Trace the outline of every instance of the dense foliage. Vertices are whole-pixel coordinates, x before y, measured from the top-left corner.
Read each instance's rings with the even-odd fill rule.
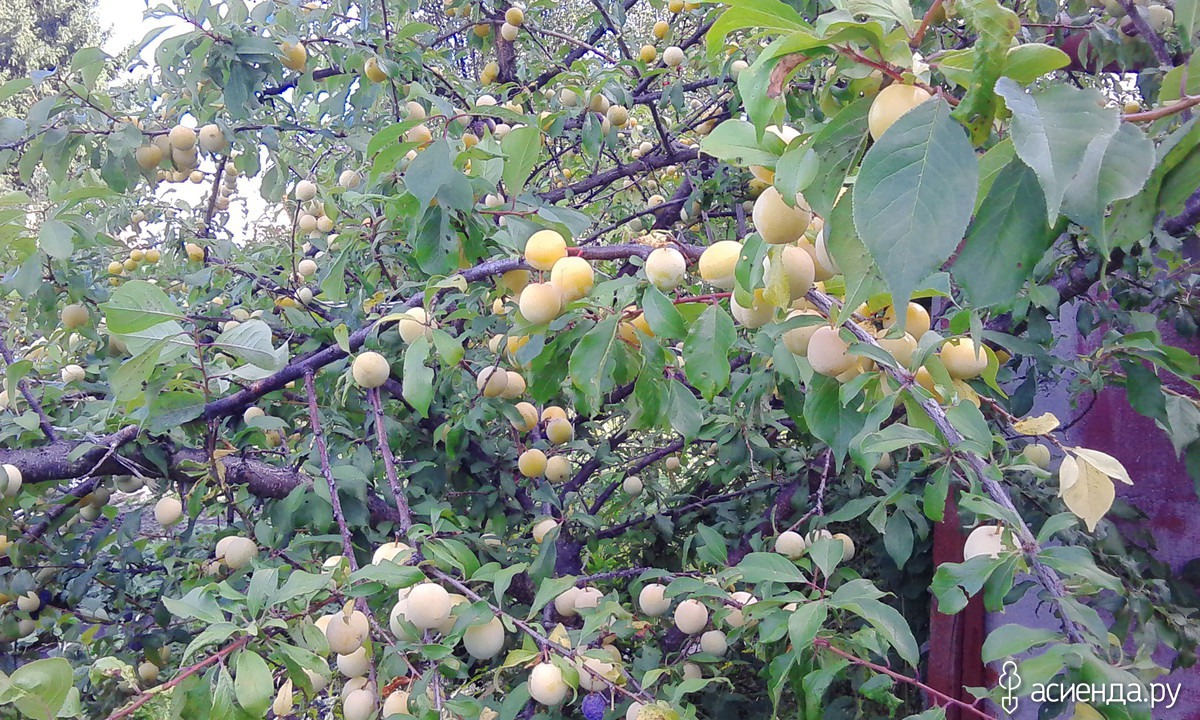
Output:
[[[1002,626],[985,641],[983,662],[1019,657],[1024,693],[1036,682],[1144,684],[1195,659],[1194,596],[1112,524],[1119,484],[1136,482],[1110,453],[1063,444],[1063,432],[1107,386],[1124,387],[1133,410],[1155,420],[1200,479],[1200,361],[1171,342],[1197,335],[1196,272],[1184,249],[1200,216],[1200,78],[1189,75],[1200,4],[1037,2],[1011,9],[993,0],[618,2],[508,4],[188,1],[149,12],[178,20],[182,33],[150,36],[120,59],[86,47],[52,74],[8,79],[0,98],[28,110],[0,120],[0,167],[13,191],[0,197],[0,306],[5,376],[1,399],[0,716],[115,718],[346,717],[509,718],[942,717],[995,717],[994,709],[922,685],[931,612],[958,613],[977,595],[993,612],[1035,598],[1052,614],[1055,629]],[[1149,718],[1149,703],[1042,707],[1045,716]],[[964,562],[933,562],[930,536],[939,522],[968,534]],[[1044,413],[1047,388],[1070,394],[1072,418]],[[1064,353],[1057,340],[1077,330],[1093,344],[1088,354]]]

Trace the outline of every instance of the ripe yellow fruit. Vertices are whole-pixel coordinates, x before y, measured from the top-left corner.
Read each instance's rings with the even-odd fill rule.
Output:
[[[554,419],[567,419],[567,414],[565,410],[558,406],[551,405],[545,407],[541,415],[541,421],[544,423],[548,423]]]
[[[530,280],[530,271],[521,269],[508,271],[502,274],[498,279],[497,284],[499,288],[512,294],[517,294],[529,284]]]
[[[339,612],[333,615],[327,625],[325,632],[331,652],[341,655],[348,655],[362,647],[369,635],[370,630],[369,621],[365,614],[358,610],[354,610],[348,616],[343,612]]]
[[[161,258],[161,253],[157,248],[152,248],[145,251],[144,258],[148,264],[156,264]]]
[[[1046,470],[1050,464],[1051,454],[1049,448],[1043,444],[1037,443],[1032,443],[1025,446],[1021,454],[1026,461],[1042,470]]]
[[[62,369],[60,375],[63,382],[67,384],[78,382],[82,382],[86,377],[86,372],[83,367],[77,364],[69,364]]]
[[[627,109],[620,105],[612,105],[607,109],[606,117],[612,125],[619,128],[625,126],[629,120],[629,113]]]
[[[148,661],[144,661],[139,664],[137,668],[137,674],[142,683],[147,686],[157,684],[160,673],[160,668],[156,665]]]
[[[506,371],[504,369],[494,366],[489,366],[482,369],[478,374],[476,378],[477,389],[482,393],[484,397],[491,398],[499,397],[505,390],[507,386],[508,378]]]
[[[411,343],[423,335],[428,339],[432,339],[435,325],[429,318],[427,311],[421,307],[413,307],[404,312],[397,325],[399,334],[405,343]]]
[[[342,709],[344,720],[370,720],[375,717],[376,702],[377,698],[372,689],[361,688],[349,692],[343,700]]]
[[[998,558],[1001,553],[1007,550],[1004,540],[1004,528],[1000,526],[983,525],[976,528],[970,533],[964,544],[964,560],[969,560],[978,556],[985,555],[993,559]]]
[[[315,275],[318,269],[317,263],[313,260],[306,257],[297,264],[297,273],[301,276],[307,278]]]
[[[351,370],[353,379],[358,386],[367,389],[378,388],[386,382],[390,375],[390,365],[384,356],[376,352],[368,351],[359,354],[353,362]]]
[[[699,260],[699,271],[702,278],[707,282],[721,289],[726,290],[732,289],[735,283],[735,269],[742,252],[742,245],[738,241],[724,240],[717,242],[705,249]]]
[[[840,336],[838,329],[827,325],[822,325],[812,335],[809,341],[806,357],[815,372],[831,377],[835,377],[849,370],[855,366],[857,358],[848,352],[848,345]]]
[[[514,420],[510,422],[518,432],[526,433],[531,431],[538,423],[538,414],[536,409],[530,402],[519,402],[514,407],[520,413],[521,419],[520,423]]]
[[[548,441],[555,445],[560,445],[571,441],[574,436],[573,426],[569,420],[558,418],[550,420],[546,425],[545,433]]]
[[[562,258],[555,262],[551,270],[550,282],[560,293],[564,302],[571,302],[587,295],[594,285],[594,272],[590,263],[583,258],[570,256]]]
[[[927,310],[921,304],[909,301],[906,314],[905,331],[915,339],[919,341],[924,334],[929,331],[931,324],[931,319]],[[885,327],[890,327],[896,323],[896,315],[894,307],[889,306],[885,312],[884,319]]]
[[[384,82],[388,77],[386,73],[380,65],[377,58],[372,57],[367,60],[364,65],[364,74],[369,81],[376,83]]]
[[[293,44],[285,42],[281,44],[280,49],[283,55],[281,62],[287,68],[296,72],[303,72],[305,68],[307,60],[307,53],[305,45],[301,42]]]
[[[549,706],[559,705],[566,697],[569,688],[563,678],[561,670],[552,664],[543,662],[536,665],[531,671],[528,683],[530,696],[541,704]]]
[[[205,258],[205,250],[200,246],[194,243],[185,243],[185,251],[189,260],[195,262],[202,262]]]
[[[669,11],[673,13],[677,14],[683,11],[685,6],[684,0],[669,0],[668,7]]]
[[[570,461],[565,457],[561,455],[556,455],[548,458],[545,474],[546,479],[552,483],[560,483],[564,482],[570,477],[571,471]]]
[[[647,278],[650,282],[661,290],[668,291],[677,287],[684,281],[686,274],[686,259],[680,251],[671,247],[661,247],[651,252],[646,261],[645,270]]]
[[[505,389],[501,394],[501,398],[509,400],[513,400],[523,395],[527,386],[525,379],[520,373],[511,370],[506,372],[507,378],[507,383]]]
[[[668,22],[660,20],[661,21],[656,21],[653,27],[653,33],[656,38],[660,40],[665,38],[669,32],[670,26]]]
[[[743,607],[740,609],[731,609],[724,621],[730,626],[736,628],[744,626],[747,621],[743,612],[749,606],[757,603],[757,599],[749,592],[740,591],[732,594],[731,599]]]
[[[521,314],[527,322],[536,325],[548,323],[558,317],[562,309],[562,296],[558,288],[549,283],[535,283],[527,286],[521,293],[518,304]]]
[[[201,149],[211,154],[216,154],[224,152],[228,148],[229,143],[221,129],[218,125],[210,123],[200,128],[198,140]]]
[[[718,630],[710,630],[702,634],[700,640],[700,648],[702,652],[708,653],[719,657],[725,655],[728,647],[728,642],[725,633]]]
[[[643,587],[638,596],[638,605],[643,613],[652,617],[658,617],[664,615],[670,608],[671,600],[665,596],[666,586],[656,583],[650,583]]]
[[[707,607],[699,601],[694,599],[689,599],[681,602],[674,612],[674,621],[677,628],[684,634],[691,635],[698,633],[708,624],[709,612]]]
[[[663,61],[666,66],[674,68],[682,65],[685,60],[685,55],[683,50],[677,46],[669,46],[663,53]]]
[[[951,377],[962,380],[966,380],[978,377],[988,366],[988,356],[984,349],[975,345],[974,341],[969,338],[963,338],[956,340],[952,340],[943,345],[939,352],[939,356]]]
[[[755,201],[752,215],[753,225],[766,243],[783,245],[796,242],[803,236],[811,221],[812,216],[802,196],[797,194],[795,207],[789,207],[777,189],[771,185]]]
[[[407,619],[417,628],[423,630],[433,629],[439,626],[449,618],[451,609],[451,599],[448,592],[438,584],[426,582],[416,585],[409,594],[406,615]]]
[[[135,159],[140,168],[145,171],[150,171],[156,169],[162,161],[163,157],[163,152],[157,145],[147,145],[139,147],[135,151]]]
[[[815,279],[816,269],[811,257],[802,247],[790,245],[783,248],[779,257],[779,261],[788,280],[788,284],[790,299],[794,302],[801,299],[812,287]]]
[[[522,9],[518,7],[510,7],[505,12],[505,22],[514,26],[521,26],[524,21],[524,14]]]
[[[63,326],[67,329],[72,330],[80,328],[88,324],[90,317],[89,311],[82,304],[68,304],[61,309],[60,318]]]
[[[155,518],[159,525],[166,527],[176,524],[182,519],[183,509],[182,503],[178,498],[172,497],[164,497],[157,502],[154,509]]]
[[[502,622],[497,617],[493,617],[487,623],[471,626],[463,634],[463,646],[470,655],[477,659],[488,659],[496,656],[504,646],[505,638],[505,630]]]
[[[528,478],[537,478],[543,476],[547,466],[548,460],[545,454],[541,449],[531,448],[524,451],[518,458],[518,468],[521,474]]]
[[[799,533],[789,530],[782,533],[776,538],[774,546],[775,552],[791,559],[795,560],[802,556],[806,548],[806,544],[803,537]]]
[[[124,267],[123,263],[119,261],[113,261],[109,263],[107,270],[110,275],[119,275],[123,273]]]
[[[545,271],[551,270],[558,261],[567,256],[566,239],[556,231],[547,229],[535,232],[528,240],[525,247],[524,256],[527,263],[536,269]]]
[[[906,332],[899,338],[885,338],[886,329],[878,334],[877,341],[881,348],[890,353],[900,365],[906,367],[910,366],[913,354],[917,348],[917,343],[913,336]]]
[[[294,192],[296,199],[302,202],[307,202],[312,200],[316,197],[318,190],[317,184],[309,180],[301,180],[296,183]]]
[[[182,151],[190,151],[195,147],[196,141],[196,130],[183,125],[176,125],[170,131],[168,135],[169,142],[172,149]]]
[[[561,616],[566,617],[577,617],[576,600],[580,592],[579,588],[572,586],[557,596],[554,600],[555,611]]]
[[[647,44],[641,47],[639,53],[640,59],[645,63],[651,63],[655,61],[658,55],[657,50],[653,45]]]
[[[258,554],[258,547],[251,539],[234,535],[226,547],[224,556],[217,559],[223,559],[231,569],[236,570],[248,565]]]
[[[489,37],[491,30],[491,25],[481,23],[475,25],[473,29],[476,36],[483,38]]]
[[[558,522],[553,519],[547,518],[535,524],[532,530],[533,539],[539,544],[543,543],[549,533],[558,527]]]
[[[636,476],[629,476],[624,479],[622,483],[622,490],[627,494],[633,497],[635,497],[641,494],[644,488],[644,484],[640,478]]]
[[[896,84],[886,87],[876,95],[869,110],[868,117],[869,130],[872,137],[876,141],[902,116],[920,104],[932,98],[931,94],[924,89],[913,86]]]
[[[750,329],[758,329],[773,320],[775,308],[765,298],[764,289],[756,289],[753,293],[752,306],[748,308],[741,305],[735,296],[731,298],[731,314],[738,323]]]

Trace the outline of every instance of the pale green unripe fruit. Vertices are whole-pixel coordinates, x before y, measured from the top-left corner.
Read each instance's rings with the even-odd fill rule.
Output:
[[[570,477],[571,471],[570,461],[565,457],[561,455],[549,457],[544,474],[547,480],[553,483],[560,483],[564,482]]]
[[[579,689],[589,692],[597,692],[604,689],[609,685],[601,678],[606,678],[614,674],[615,665],[596,658],[588,657],[576,663],[579,676]]]
[[[412,548],[406,544],[398,541],[385,543],[377,548],[372,557],[372,564],[378,565],[384,562],[395,562],[399,564],[405,564],[411,556]]]
[[[360,689],[349,693],[343,701],[343,715],[345,720],[370,720],[376,717],[376,697],[373,691],[365,689]]]
[[[352,376],[356,384],[365,389],[377,388],[383,385],[390,375],[390,366],[388,362],[380,353],[368,351],[359,354],[355,359],[352,365]]]
[[[208,124],[200,128],[199,132],[198,141],[201,148],[206,152],[211,154],[215,154],[223,152],[228,148],[228,142],[226,138],[218,125],[214,124]]]
[[[368,618],[361,611],[355,610],[347,617],[343,612],[333,615],[326,628],[326,635],[331,651],[339,655],[345,655],[353,653],[361,647],[369,635],[370,630]]]
[[[357,187],[361,181],[361,176],[356,171],[349,169],[340,172],[338,183],[343,189],[351,189]]]
[[[798,533],[789,530],[782,533],[776,538],[774,546],[775,552],[791,559],[795,560],[802,556],[806,548],[806,544],[802,536]]]
[[[20,470],[15,465],[9,464],[2,464],[2,468],[7,478],[0,481],[0,485],[3,489],[3,494],[8,497],[12,497],[16,496],[23,484],[23,476]]]
[[[297,273],[301,276],[307,278],[313,276],[318,271],[318,266],[316,262],[310,258],[306,258],[297,263]]]
[[[635,476],[630,476],[625,478],[622,484],[622,488],[625,493],[633,497],[635,497],[641,494],[644,488],[643,483],[639,477]]]
[[[137,668],[137,673],[140,680],[146,685],[152,685],[157,684],[160,672],[160,668],[153,663],[146,661],[139,664]]]
[[[77,382],[82,382],[86,377],[86,372],[83,367],[77,364],[70,364],[61,369],[60,377],[65,384],[69,384]]]
[[[669,46],[663,53],[663,61],[665,65],[672,68],[681,66],[685,59],[684,51],[679,46]]]
[[[36,592],[32,591],[17,598],[16,604],[18,610],[30,613],[37,611],[42,605],[40,598]]]
[[[1022,454],[1027,461],[1040,469],[1044,470],[1048,468],[1050,462],[1051,456],[1049,448],[1043,444],[1035,443],[1031,443],[1022,450]]]
[[[758,601],[750,592],[740,591],[732,594],[730,599],[742,606],[740,609],[736,608],[730,610],[725,619],[725,621],[730,627],[737,628],[744,626],[746,621],[743,611],[746,607],[754,604]]]
[[[682,632],[689,635],[699,633],[707,624],[709,617],[709,612],[706,606],[698,600],[689,599],[682,602],[675,610],[674,619],[676,627]]]
[[[555,598],[553,602],[557,613],[564,617],[573,617],[577,615],[576,604],[576,600],[580,591],[578,587],[570,587]]]
[[[432,583],[422,583],[414,586],[408,598],[406,614],[407,619],[418,629],[425,630],[436,628],[449,618],[451,607],[451,600],[448,592],[439,585]]]
[[[700,679],[703,675],[700,666],[694,663],[687,662],[683,664],[682,673],[682,677],[684,680],[693,679]]]
[[[282,718],[292,714],[294,707],[294,697],[293,682],[289,679],[283,682],[272,703],[272,710],[276,717]]]
[[[964,561],[979,556],[987,556],[994,559],[1007,550],[1004,541],[1004,528],[1000,526],[983,525],[976,528],[970,533],[964,544]]]
[[[397,690],[388,696],[383,705],[382,712],[383,717],[386,718],[392,715],[411,715],[408,710],[408,704],[410,695],[407,691],[401,690]]]
[[[505,640],[505,632],[503,624],[499,618],[494,617],[485,624],[471,626],[464,632],[463,639],[464,647],[471,656],[477,659],[488,659],[497,655],[503,647]]]
[[[337,657],[337,666],[339,671],[348,678],[363,677],[370,671],[370,662],[364,645],[353,652],[348,654],[339,654]]]
[[[540,545],[551,531],[558,527],[558,523],[552,519],[545,519],[534,525],[532,532],[534,540]]]
[[[531,670],[528,684],[531,697],[542,705],[555,706],[563,702],[568,692],[568,687],[564,680],[560,669],[549,663],[540,663]]]
[[[476,384],[477,388],[485,398],[495,398],[499,397],[503,394],[507,387],[508,378],[507,373],[504,369],[494,366],[489,366],[482,369],[476,377]]]
[[[843,547],[843,562],[851,560],[856,555],[856,548],[852,538],[844,533],[835,533],[832,538],[842,541]]]
[[[246,566],[257,556],[258,550],[257,545],[248,538],[237,536],[226,538],[228,542],[222,555],[218,555],[218,559],[224,560],[225,564],[232,569],[236,570]]]
[[[658,617],[664,615],[670,608],[671,600],[665,596],[666,586],[656,583],[651,583],[644,586],[638,595],[638,605],[643,613],[652,617]]]
[[[648,257],[645,264],[645,272],[648,280],[661,290],[668,291],[677,287],[685,280],[687,267],[686,259],[680,251],[671,247],[656,248]]]
[[[168,496],[160,499],[156,504],[154,510],[155,519],[161,525],[165,527],[173,525],[179,522],[182,517],[183,507],[181,501],[177,498]]]
[[[585,587],[578,590],[574,597],[574,606],[576,611],[596,608],[603,597],[603,593],[599,589],[592,587]]]
[[[405,343],[412,343],[419,337],[423,336],[432,340],[435,325],[430,319],[426,310],[420,307],[414,307],[406,311],[398,323],[398,332]]]
[[[295,187],[295,198],[303,202],[310,201],[316,197],[318,189],[315,183],[308,180],[300,180]]]
[[[703,652],[718,656],[724,656],[728,647],[728,643],[725,633],[718,630],[710,630],[702,634],[700,640],[700,647]]]

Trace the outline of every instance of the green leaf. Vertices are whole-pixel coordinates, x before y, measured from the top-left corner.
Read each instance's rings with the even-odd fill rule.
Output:
[[[792,612],[788,619],[788,636],[795,650],[799,652],[810,647],[828,616],[828,609],[825,600],[819,600],[799,604],[796,610]]]
[[[963,0],[958,6],[971,29],[977,34],[973,45],[974,57],[973,68],[966,94],[954,112],[954,117],[966,125],[975,144],[982,145],[990,135],[999,104],[994,91],[995,84],[1005,70],[1011,41],[1020,29],[1020,21],[1016,14],[995,0]]]
[[[702,153],[710,155],[727,163],[744,167],[752,165],[774,165],[778,159],[776,155],[760,148],[760,144],[756,128],[752,123],[743,120],[731,119],[723,122],[715,128],[702,140],[700,149]]]
[[[422,150],[410,164],[405,172],[406,188],[419,202],[421,208],[428,208],[432,200],[436,197],[441,205],[447,208],[463,211],[471,210],[474,203],[474,196],[469,180],[454,165],[454,153],[446,139],[439,139]]]
[[[1176,0],[1174,7],[1175,22],[1182,37],[1191,37],[1197,28],[1197,23],[1200,18],[1200,0]],[[1164,82],[1163,88],[1167,87]]]
[[[855,231],[853,220],[853,193],[847,193],[837,203],[828,219],[826,227],[827,249],[840,270],[845,281],[845,298],[836,318],[838,324],[848,320],[860,304],[884,290],[883,282],[868,251]]]
[[[972,303],[985,307],[1011,300],[1030,277],[1037,263],[1053,243],[1057,232],[1046,223],[1043,193],[1035,173],[1020,160],[1014,158],[1000,172],[979,209],[952,268],[953,275]]]
[[[430,405],[434,395],[434,371],[425,365],[432,347],[430,341],[423,335],[419,335],[404,351],[402,396],[423,417],[428,417]]]
[[[784,152],[775,165],[774,185],[785,198],[790,198],[808,188],[817,177],[820,166],[820,160],[817,154],[806,144],[800,144]]]
[[[680,312],[667,296],[656,287],[651,284],[643,294],[643,309],[648,323],[655,336],[666,339],[676,339],[684,337],[687,332],[687,326]]]
[[[205,396],[199,392],[183,391],[166,391],[157,393],[151,399],[147,424],[149,430],[153,433],[167,433],[203,415],[205,403]]]
[[[611,382],[616,361],[615,356],[619,315],[613,314],[596,324],[580,341],[571,354],[568,363],[568,370],[571,376],[572,385],[582,393],[583,405],[580,409],[581,414],[590,415],[601,406],[605,382]]]
[[[749,28],[759,28],[785,31],[802,29],[811,27],[794,8],[780,0],[730,0],[721,4],[728,8],[708,31],[706,38],[708,54],[713,57],[723,46],[725,37],[734,31]]]
[[[1036,646],[1060,640],[1060,635],[1056,632],[1042,628],[1035,628],[1017,624],[1006,624],[992,631],[982,645],[982,662],[987,663],[1013,658]]]
[[[899,569],[903,570],[905,564],[912,554],[914,539],[913,528],[904,513],[897,511],[892,513],[888,520],[884,534],[884,541],[885,549]]]
[[[752,584],[768,582],[789,583],[799,583],[804,581],[803,575],[792,561],[780,554],[771,552],[754,552],[746,555],[736,567],[741,572],[743,581]]]
[[[917,29],[918,23],[913,14],[911,4],[905,0],[833,0],[834,7],[853,17],[861,15],[865,15],[874,19],[886,21],[885,27],[890,29],[893,22],[901,26],[910,37]]]
[[[1070,63],[1070,57],[1057,47],[1041,43],[1026,43],[1007,49],[1007,62],[1004,69],[1004,74],[1022,84],[1028,84],[1048,73],[1067,67]]]
[[[11,685],[25,693],[14,699],[13,703],[21,714],[35,720],[53,720],[58,714],[74,685],[73,671],[70,662],[61,658],[46,658],[28,663],[17,668],[8,679]]]
[[[907,622],[898,610],[878,600],[872,599],[861,599],[842,604],[841,607],[857,615],[865,620],[878,631],[904,661],[915,668],[919,659],[919,648]]]
[[[900,118],[866,153],[855,185],[853,214],[856,230],[878,266],[897,304],[906,303],[921,281],[941,266],[959,244],[970,220],[978,178],[978,164],[964,130],[950,117],[950,106],[939,98],[923,103]]]
[[[1051,86],[1029,94],[1010,78],[1002,78],[996,84],[996,93],[1003,97],[1013,116],[1011,135],[1017,154],[1037,175],[1045,194],[1048,223],[1055,222],[1063,207],[1064,197],[1073,179],[1083,171],[1089,151],[1096,153],[1096,146],[1102,149],[1106,143],[1117,131],[1120,124],[1117,109],[1107,106],[1103,96],[1095,90],[1074,88],[1064,84]]]
[[[501,141],[501,148],[506,157],[502,177],[509,196],[516,197],[522,192],[541,152],[542,146],[541,132],[536,126],[529,125],[512,129]]]
[[[62,221],[51,219],[44,222],[39,230],[38,245],[47,255],[60,260],[68,259],[73,254],[75,230]]]
[[[839,195],[844,187],[847,174],[856,163],[866,143],[868,131],[868,114],[873,98],[865,97],[856,100],[845,107],[813,134],[808,145],[819,158],[820,176],[805,190],[805,197],[818,216],[829,218]]]
[[[697,388],[706,399],[711,400],[728,385],[731,370],[728,355],[736,339],[736,333],[732,319],[722,307],[714,304],[709,307],[696,321],[689,330],[683,344],[683,355],[686,375],[690,383]]]
[[[130,280],[121,285],[111,296],[108,301],[100,306],[104,313],[109,330],[114,333],[121,334],[137,333],[172,320],[183,320],[184,316],[182,312],[167,295],[157,286],[141,280]]]
[[[248,713],[255,716],[263,716],[270,705],[274,694],[274,683],[270,669],[265,660],[253,650],[245,649],[239,652],[235,662],[234,691],[238,704]]]
[[[839,464],[848,451],[850,442],[863,428],[865,421],[864,415],[843,406],[840,395],[841,385],[836,379],[814,374],[804,401],[804,420],[813,434],[829,446]]]
[[[272,346],[272,330],[263,320],[252,318],[222,332],[212,343],[212,347],[225,351],[235,358],[272,372],[279,370],[286,364],[287,358],[286,345],[281,345],[278,349]]]
[[[1063,200],[1063,213],[1074,221],[1099,233],[1103,233],[1106,209],[1114,201],[1132,197],[1140,191],[1150,176],[1155,164],[1155,145],[1135,123],[1122,123],[1116,133],[1104,143],[1100,137],[1091,143],[1085,155],[1080,172],[1066,190]]]

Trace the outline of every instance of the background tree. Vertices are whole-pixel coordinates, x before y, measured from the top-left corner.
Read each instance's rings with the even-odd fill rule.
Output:
[[[151,78],[112,87],[105,70],[137,62],[85,48],[37,88],[17,78],[0,95],[30,109],[1,123],[0,164],[26,184],[43,172],[50,186],[44,203],[19,190],[0,198],[4,325],[0,473],[8,515],[0,577],[5,652],[0,711],[32,717],[629,717],[995,717],[990,705],[922,683],[930,611],[957,613],[976,595],[994,611],[1035,596],[1055,617],[1055,630],[1003,626],[986,640],[983,661],[1021,656],[1022,693],[1051,680],[1122,687],[1125,701],[1042,709],[1085,717],[1149,717],[1164,647],[1180,668],[1192,663],[1197,636],[1188,588],[1125,541],[1107,516],[1128,473],[1112,455],[1061,441],[1067,423],[1039,406],[1047,385],[1069,386],[1079,415],[1098,391],[1115,384],[1200,468],[1200,364],[1162,334],[1196,335],[1195,261],[1184,252],[1200,212],[1200,152],[1189,56],[1197,15],[1192,4],[1004,7],[991,0],[948,3],[608,2],[533,5],[229,2],[156,8],[195,29],[160,43]],[[968,530],[964,562],[932,563],[929,533],[936,522]],[[1065,357],[1057,341],[1070,317],[1097,349]]]

